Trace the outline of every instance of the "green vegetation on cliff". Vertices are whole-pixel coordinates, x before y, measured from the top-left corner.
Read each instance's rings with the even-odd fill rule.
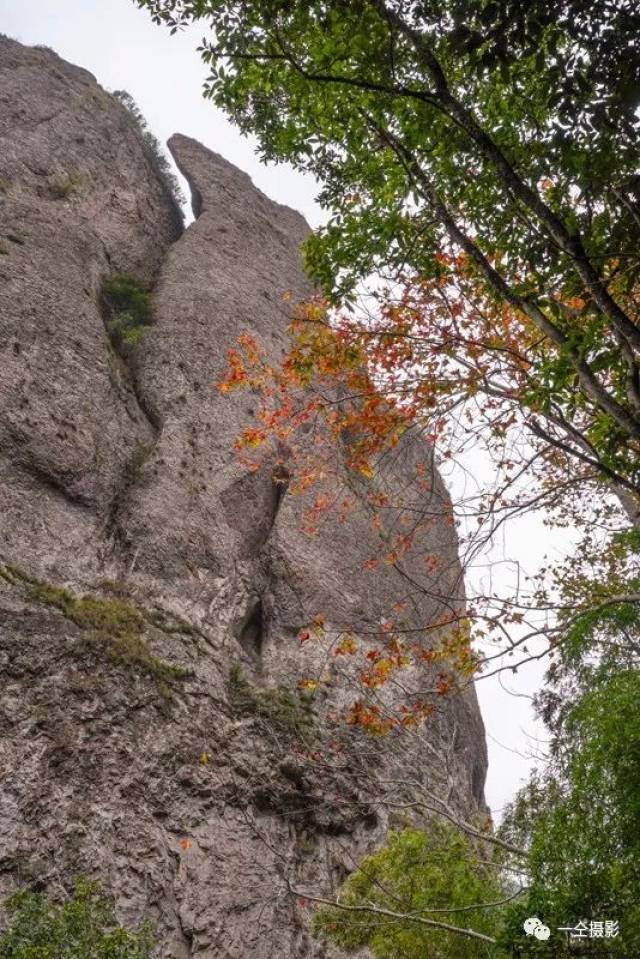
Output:
[[[85,640],[97,650],[106,654],[114,662],[125,665],[154,680],[163,696],[171,699],[170,682],[188,677],[189,669],[164,661],[152,653],[144,634],[147,624],[151,623],[163,629],[164,620],[156,613],[151,613],[118,596],[77,595],[68,588],[48,583],[31,576],[13,565],[0,566],[0,578],[13,585],[23,584],[29,587],[28,596],[32,601],[58,609],[64,616],[82,630]],[[176,623],[169,616],[168,623],[172,632],[186,632],[186,624]]]
[[[111,276],[103,284],[102,295],[108,312],[107,329],[114,346],[119,352],[125,353],[138,344],[152,322],[152,299],[147,287],[136,277],[130,274],[117,273]]]
[[[72,895],[63,900],[54,900],[39,892],[24,888],[10,896],[3,905],[4,931],[0,933],[0,956],[4,959],[151,959],[155,944],[149,923],[144,923],[136,928],[128,928],[117,923],[113,902],[105,895],[97,882],[84,878],[77,878]]]

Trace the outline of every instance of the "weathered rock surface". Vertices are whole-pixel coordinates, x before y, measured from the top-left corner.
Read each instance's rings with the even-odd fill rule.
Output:
[[[375,742],[332,721],[331,714],[347,696],[325,640],[300,645],[296,634],[319,612],[332,630],[348,625],[366,638],[402,594],[411,609],[407,627],[424,629],[465,602],[448,497],[436,475],[427,494],[415,480],[430,451],[417,439],[402,443],[377,481],[426,517],[410,582],[398,569],[364,573],[362,564],[378,547],[364,502],[341,524],[329,516],[316,537],[304,537],[300,521],[306,497],[283,495],[268,467],[249,474],[233,459],[233,440],[256,412],[250,392],[225,399],[212,387],[239,332],[247,328],[275,359],[286,344],[287,311],[282,294],[308,294],[298,251],[308,229],[300,215],[265,198],[243,173],[192,140],[176,135],[169,145],[192,190],[195,221],[186,231],[127,112],[85,72],[44,51],[0,38],[0,749],[0,893],[34,878],[51,887],[79,873],[97,874],[114,894],[123,920],[149,915],[158,925],[162,959],[276,959],[329,955],[310,936],[291,889],[328,892],[383,838],[389,821],[382,780],[408,777],[446,794],[461,812],[481,808],[486,759],[483,728],[473,693],[446,698],[426,728]],[[106,277],[130,272],[153,284],[154,322],[124,366],[106,335],[101,290]],[[290,689],[328,660],[334,664],[311,714]],[[425,578],[420,552],[438,556],[440,565]],[[429,684],[428,673],[408,678],[410,684]]]
[[[0,40],[0,502],[7,549],[19,549],[31,565],[93,566],[104,518],[118,492],[135,447],[150,440],[152,429],[109,346],[100,307],[100,290],[105,274],[126,270],[152,280],[168,247],[182,231],[179,212],[168,198],[126,109],[99,87],[91,75],[44,50],[25,48],[5,38]]]

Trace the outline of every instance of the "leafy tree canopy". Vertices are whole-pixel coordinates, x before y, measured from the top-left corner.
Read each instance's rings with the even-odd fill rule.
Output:
[[[112,902],[102,891],[98,883],[84,878],[78,878],[72,896],[61,902],[50,899],[43,893],[23,889],[10,896],[3,905],[7,920],[5,931],[0,933],[0,955],[5,959],[150,959],[155,945],[148,926],[143,925],[136,929],[127,929],[117,923]]]
[[[245,132],[256,136],[264,159],[289,162],[319,178],[321,201],[331,213],[328,225],[307,241],[308,270],[333,302],[349,302],[359,281],[373,273],[411,287],[430,282],[456,284],[463,302],[462,321],[487,310],[511,310],[479,329],[472,325],[447,343],[426,337],[433,349],[463,349],[470,343],[489,355],[514,359],[520,382],[500,384],[517,406],[529,413],[527,425],[541,441],[637,495],[640,428],[640,334],[636,299],[640,246],[640,174],[637,149],[640,60],[637,43],[640,14],[632,0],[529,2],[377,0],[314,3],[213,0],[136,0],[174,30],[191,21],[207,20],[213,31],[200,50],[211,71],[205,92]],[[451,314],[409,299],[409,314],[429,318],[428,333],[451,329]],[[471,387],[491,396],[497,367],[480,365]],[[521,349],[513,353],[512,325]]]
[[[345,883],[338,898],[339,906],[325,906],[316,913],[314,924],[316,934],[326,936],[350,952],[367,946],[377,959],[425,959],[473,959],[498,955],[492,937],[499,926],[498,905],[506,898],[494,871],[478,862],[478,855],[454,827],[434,820],[425,831],[409,828],[390,834],[387,845],[362,861],[357,870]]]
[[[530,885],[524,898],[511,910],[505,924],[504,939],[522,950],[522,954],[554,957],[575,955],[574,949],[554,936],[546,943],[532,945],[523,934],[522,921],[529,915],[539,916],[552,928],[606,920],[619,922],[619,935],[597,943],[598,956],[629,956],[640,949],[639,853],[640,819],[640,730],[637,720],[637,704],[640,691],[640,674],[637,669],[625,669],[609,674],[601,668],[576,703],[567,708],[552,740],[553,758],[547,769],[533,776],[527,787],[520,792],[502,826],[502,836],[529,848],[527,867]]]
[[[323,187],[321,199],[334,215],[328,230],[310,247],[310,266],[331,292],[350,290],[355,280],[377,268],[414,266],[423,276],[439,271],[435,255],[447,230],[445,212],[477,240],[484,253],[510,256],[503,272],[520,292],[548,298],[551,284],[570,279],[576,295],[595,278],[585,266],[587,254],[597,274],[602,259],[629,254],[638,268],[631,235],[636,233],[637,122],[634,111],[640,97],[636,44],[640,15],[632,2],[489,3],[482,1],[429,3],[365,0],[347,3],[233,2],[226,0],[137,0],[159,20],[174,26],[210,17],[215,36],[201,50],[211,69],[207,93],[245,131],[257,135],[264,158],[289,161],[316,174]]]

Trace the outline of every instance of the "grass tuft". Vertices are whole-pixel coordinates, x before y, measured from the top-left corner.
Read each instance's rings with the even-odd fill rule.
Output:
[[[116,594],[107,598],[92,595],[78,596],[67,588],[48,583],[31,576],[18,567],[8,564],[0,565],[0,578],[11,586],[28,585],[30,599],[40,604],[56,608],[69,620],[77,625],[83,632],[87,643],[104,653],[113,661],[130,667],[154,680],[164,698],[171,698],[171,691],[167,684],[172,681],[183,679],[192,674],[189,669],[162,660],[153,654],[145,638],[144,633],[147,623],[153,621],[153,615],[124,599],[124,583],[106,580],[101,583],[101,588]],[[180,622],[172,632],[186,633],[188,624]]]
[[[59,178],[51,185],[50,192],[55,199],[66,199],[80,190],[83,182],[81,174],[77,171],[72,171],[67,174]]]
[[[253,716],[269,730],[292,737],[299,737],[310,732],[314,724],[311,697],[294,692],[283,686],[258,687],[248,680],[241,666],[237,664],[231,668],[227,685],[229,703],[233,712],[239,716]]]

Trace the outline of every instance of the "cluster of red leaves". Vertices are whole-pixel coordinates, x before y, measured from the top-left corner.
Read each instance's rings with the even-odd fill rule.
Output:
[[[244,386],[260,393],[255,425],[245,428],[235,447],[248,468],[256,470],[266,457],[286,470],[290,493],[302,493],[316,487],[305,513],[303,530],[312,536],[330,509],[344,522],[353,506],[353,498],[333,471],[336,443],[340,443],[344,467],[369,481],[375,477],[377,458],[397,445],[404,431],[418,423],[417,410],[436,406],[437,384],[431,382],[432,372],[419,384],[407,374],[416,359],[416,305],[406,292],[402,303],[382,309],[377,326],[359,327],[349,318],[330,317],[325,303],[316,300],[300,306],[291,327],[292,344],[284,359],[273,365],[255,339],[244,332],[236,349],[228,351],[228,367],[217,388],[226,393]],[[332,657],[363,657],[357,680],[370,692],[384,686],[397,670],[445,661],[450,670],[469,676],[478,665],[471,652],[468,627],[461,629],[455,617],[445,618],[431,627],[439,628],[437,641],[403,643],[393,631],[393,622],[382,624],[376,647],[364,649],[351,633],[339,633],[331,646]],[[363,562],[366,571],[397,564],[414,549],[415,524],[411,531],[402,531],[403,518],[391,536],[383,528],[382,513],[391,506],[389,494],[373,487],[365,494],[373,527],[379,531],[385,549]],[[395,725],[412,725],[430,714],[432,707],[419,700],[390,711],[358,701],[348,714],[347,720],[380,734]],[[298,634],[301,644],[324,634],[324,620],[320,617]],[[432,443],[446,427],[446,419],[437,414],[426,433]],[[442,562],[438,554],[427,553],[422,559],[426,576],[435,572]],[[446,682],[441,675],[432,693],[441,696],[456,684],[452,677]],[[418,464],[417,481],[426,491],[429,487],[426,464]],[[319,680],[303,679],[299,688],[311,692],[318,686]],[[426,395],[427,383],[433,395]]]
[[[442,261],[459,272],[455,287],[449,279],[409,282],[400,293],[382,304],[373,315],[330,315],[326,304],[317,299],[299,306],[291,328],[292,345],[282,361],[273,366],[256,341],[247,334],[241,335],[239,349],[228,352],[228,368],[218,388],[226,392],[245,385],[259,391],[262,400],[255,425],[244,430],[237,443],[238,452],[251,454],[269,440],[286,445],[290,457],[302,432],[311,428],[322,446],[337,438],[348,437],[348,467],[367,478],[374,477],[378,457],[396,445],[407,428],[419,428],[428,441],[439,444],[445,457],[452,456],[451,417],[465,407],[467,435],[481,430],[500,445],[514,423],[524,395],[533,392],[530,376],[533,354],[544,360],[545,350],[552,349],[525,318],[506,305],[479,304],[472,281],[465,279],[465,259],[442,256]],[[314,456],[300,456],[293,473],[291,491],[302,491],[325,477],[322,454],[317,449]],[[517,467],[504,456],[500,465],[506,469]],[[245,459],[250,468],[257,468],[254,456]],[[330,504],[321,498],[316,507],[320,511]]]
[[[226,393],[243,386],[259,391],[262,401],[256,416],[259,425],[246,428],[236,442],[237,451],[254,450],[269,438],[287,446],[289,459],[295,451],[290,447],[302,431],[321,420],[330,437],[349,436],[347,466],[369,479],[373,476],[372,462],[377,454],[397,444],[400,437],[412,420],[410,412],[394,398],[379,391],[368,372],[367,356],[348,325],[334,327],[329,321],[326,305],[318,300],[300,306],[290,329],[293,346],[276,368],[269,363],[265,352],[249,334],[242,333],[238,348],[227,351],[228,366],[217,388]],[[303,491],[323,477],[318,470],[317,455],[306,470],[301,460],[293,477],[294,491]],[[329,504],[322,498],[317,507],[322,509]]]
[[[532,356],[540,363],[552,349],[525,318],[507,306],[480,300],[464,257],[442,253],[443,277],[428,281],[413,279],[397,295],[380,304],[373,315],[331,315],[326,303],[316,299],[298,306],[290,329],[291,345],[284,357],[272,361],[254,337],[243,332],[236,349],[228,350],[228,367],[217,388],[226,393],[242,387],[251,389],[261,397],[253,424],[245,429],[235,442],[238,454],[249,469],[256,470],[265,459],[275,464],[275,476],[286,475],[289,493],[310,493],[302,529],[312,536],[329,510],[343,522],[353,508],[353,495],[344,485],[342,467],[367,480],[374,480],[379,459],[396,446],[407,429],[418,429],[445,459],[457,453],[452,421],[463,421],[465,438],[481,434],[495,454],[496,468],[504,472],[506,490],[521,464],[505,442],[526,397],[536,406],[531,380]],[[331,650],[335,657],[363,655],[364,661],[358,680],[369,692],[384,686],[397,671],[412,666],[441,663],[445,668],[436,681],[433,696],[443,696],[456,686],[456,677],[470,678],[479,666],[472,648],[470,623],[453,615],[429,628],[438,628],[436,641],[401,643],[389,623],[381,629],[378,646],[365,652],[352,635],[339,635]],[[373,526],[380,531],[385,550],[363,561],[366,571],[396,565],[414,549],[415,527],[403,531],[401,519],[390,536],[382,517],[390,505],[389,495],[372,485],[367,497]],[[378,734],[399,723],[407,725],[430,713],[424,703],[405,704],[390,717],[379,706],[357,701],[347,719]],[[425,577],[437,573],[442,558],[435,552],[422,556]],[[478,528],[498,505],[495,499],[478,508]],[[322,621],[300,632],[301,643],[323,633]],[[431,487],[426,464],[419,465],[417,479],[425,491]],[[484,617],[486,631],[500,628],[499,618]],[[566,307],[579,312],[586,304],[576,299]],[[302,689],[315,690],[317,680],[303,680]],[[335,448],[339,445],[343,462],[337,470]],[[454,524],[452,511],[445,519]]]
[[[348,711],[346,718],[348,724],[365,726],[370,733],[381,734],[396,726],[415,726],[433,713],[433,705],[425,702],[424,695],[428,694],[434,700],[449,693],[458,687],[461,678],[473,676],[478,668],[478,658],[471,646],[468,620],[449,614],[441,617],[432,623],[431,628],[439,634],[428,646],[418,641],[404,641],[394,630],[394,624],[389,621],[382,623],[377,635],[363,641],[350,632],[333,632],[326,626],[322,617],[316,617],[313,623],[299,632],[298,639],[303,645],[312,639],[323,640],[323,648],[335,659],[348,657],[359,660],[362,665],[354,664],[358,684],[370,694],[382,689],[397,672],[413,668],[419,670],[424,664],[443,667],[436,677],[430,690],[423,689],[421,697],[410,697],[398,704],[387,702],[383,705],[358,699]],[[326,680],[317,678],[300,680],[299,689],[312,693]]]
[[[395,727],[400,726],[404,728],[414,727],[432,715],[434,711],[434,706],[422,701],[414,701],[411,705],[405,704],[400,705],[397,716],[385,714],[382,708],[375,704],[367,704],[358,699],[350,708],[345,719],[348,725],[357,725],[373,735],[380,736],[386,734]]]

